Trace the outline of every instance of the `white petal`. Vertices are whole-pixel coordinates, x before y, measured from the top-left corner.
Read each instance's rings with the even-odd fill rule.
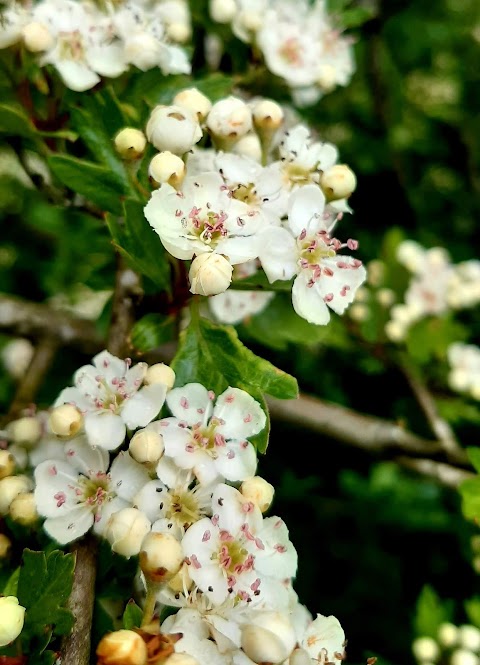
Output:
[[[258,402],[251,395],[240,389],[230,387],[218,397],[213,412],[213,416],[224,421],[224,424],[220,425],[216,428],[216,432],[220,433],[227,439],[237,439],[247,438],[258,433],[265,427],[266,421],[266,415]]]
[[[83,475],[88,476],[90,472],[99,472],[106,473],[109,463],[109,455],[107,451],[99,447],[93,448],[89,444],[84,435],[64,443],[65,453],[69,463]]]
[[[102,76],[113,77],[117,77],[125,71],[127,67],[124,56],[124,49],[123,45],[117,44],[111,44],[107,46],[97,45],[89,45],[85,55],[90,68]]]
[[[126,432],[125,424],[120,416],[105,411],[100,413],[87,413],[84,422],[86,434],[90,445],[95,446],[99,446],[108,450],[113,450],[119,447],[124,440]]]
[[[259,257],[263,268],[270,283],[279,280],[289,280],[298,272],[296,243],[295,239],[289,231],[281,227],[269,227],[258,234],[259,252]]]
[[[226,256],[232,265],[236,265],[257,258],[259,254],[259,247],[258,236],[254,235],[242,237],[237,236],[228,238],[219,242],[215,250],[218,253]]]
[[[102,505],[97,511],[94,519],[93,530],[95,534],[102,536],[107,526],[108,521],[113,514],[131,505],[127,501],[119,497],[115,497],[112,499],[102,504]]]
[[[171,501],[168,489],[161,480],[152,480],[145,484],[134,497],[132,501],[133,506],[142,511],[152,523],[161,518],[165,513],[166,509],[170,507]]]
[[[354,300],[356,291],[366,278],[366,271],[363,264],[356,268],[352,268],[352,259],[348,256],[337,255],[334,259],[328,259],[323,262],[326,266],[331,268],[334,273],[332,277],[323,275],[319,281],[322,295],[326,295],[327,291],[334,296],[328,303],[329,307],[339,314],[343,314],[345,310]],[[349,266],[341,269],[337,267],[339,264]]]
[[[111,483],[110,487],[119,497],[131,502],[133,498],[150,479],[148,472],[143,466],[132,459],[128,452],[120,452],[112,464],[110,471]]]
[[[212,400],[207,389],[199,383],[191,383],[179,388],[175,388],[168,393],[166,400],[168,406],[174,416],[185,423],[190,426],[200,423],[207,423],[212,411]]]
[[[63,60],[51,63],[56,67],[66,86],[72,90],[79,92],[85,91],[92,88],[102,79],[86,65],[80,62],[76,62],[71,60]]]
[[[234,440],[229,440],[224,448],[218,448],[218,457],[215,463],[217,471],[226,479],[233,482],[244,480],[255,475],[257,464],[257,458],[255,449],[251,442]]]
[[[35,470],[35,501],[38,513],[43,516],[48,517],[56,517],[72,510],[78,503],[78,498],[75,492],[78,481],[78,473],[66,462],[59,460],[47,460],[39,465]]]
[[[91,510],[84,505],[71,511],[67,514],[61,517],[47,519],[44,524],[44,528],[50,537],[63,545],[69,543],[85,534],[92,526],[94,519]]]
[[[330,314],[328,308],[323,299],[323,295],[319,291],[319,281],[312,287],[308,287],[309,277],[305,270],[295,279],[292,290],[292,301],[294,309],[298,315],[305,319],[309,322],[318,325],[326,325],[330,319]]]
[[[288,224],[294,236],[299,237],[303,230],[307,230],[307,235],[311,235],[323,227],[321,220],[325,204],[325,197],[321,189],[315,185],[307,185],[298,189],[290,196],[288,208]]]
[[[212,512],[219,515],[219,527],[228,531],[233,534],[239,533],[242,525],[247,523],[253,532],[262,527],[263,520],[261,512],[258,507],[254,506],[250,512],[246,513],[243,508],[248,504],[240,492],[234,488],[225,484],[220,484],[216,487],[212,497]]]
[[[154,384],[146,386],[129,398],[125,402],[121,412],[121,417],[129,429],[134,429],[138,427],[144,427],[154,419],[158,414],[165,400],[167,388],[164,384]]]
[[[91,362],[98,371],[94,374],[103,374],[110,384],[113,378],[123,377],[127,371],[128,367],[124,360],[120,359],[109,352],[105,350],[95,355]]]

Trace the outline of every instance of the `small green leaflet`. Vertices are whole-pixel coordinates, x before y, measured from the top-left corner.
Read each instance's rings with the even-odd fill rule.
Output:
[[[139,606],[131,599],[127,604],[123,616],[123,625],[124,629],[131,630],[137,628],[141,626],[143,616],[143,612]]]

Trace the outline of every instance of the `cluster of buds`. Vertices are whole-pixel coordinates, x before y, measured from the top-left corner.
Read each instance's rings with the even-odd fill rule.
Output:
[[[450,623],[442,623],[439,628],[436,638],[428,637],[419,637],[413,642],[412,649],[418,665],[436,665],[440,663],[447,665],[480,665],[480,630],[472,625],[456,626]]]

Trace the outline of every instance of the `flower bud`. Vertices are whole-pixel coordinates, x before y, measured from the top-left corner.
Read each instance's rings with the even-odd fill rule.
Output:
[[[156,465],[159,461],[163,454],[165,449],[162,435],[153,429],[148,427],[139,431],[131,438],[129,445],[129,450],[130,454],[134,460],[141,464],[152,465]]]
[[[222,293],[227,290],[232,280],[233,268],[227,259],[220,254],[212,253],[202,253],[195,258],[192,263],[189,271],[190,289],[191,293],[207,296]]]
[[[421,245],[414,241],[410,240],[405,240],[398,245],[396,255],[398,262],[405,266],[410,272],[416,272],[425,260],[425,251]]]
[[[232,153],[250,158],[260,163],[262,158],[262,147],[258,135],[252,132],[247,134],[240,139],[232,146],[231,151]]]
[[[107,524],[104,536],[110,543],[112,547],[112,551],[116,552],[128,558],[134,555],[138,555],[140,551],[143,539],[150,530],[151,525],[144,513],[137,509],[128,507],[121,510],[113,514],[110,518]]]
[[[149,165],[148,172],[155,184],[159,185],[163,183],[167,183],[178,190],[181,185],[185,176],[185,164],[181,158],[169,151],[163,151],[153,157]]]
[[[364,303],[358,302],[360,303],[354,303],[349,307],[348,314],[353,321],[361,322],[367,320],[370,316],[370,310],[368,306]]]
[[[140,555],[140,566],[147,580],[157,583],[161,583],[170,579],[179,572],[184,560],[184,556],[181,544],[172,534],[164,533],[151,532],[145,538],[142,544]]]
[[[211,100],[195,88],[190,88],[177,93],[172,103],[188,110],[196,116],[200,122],[204,121],[212,107]]]
[[[284,118],[284,113],[282,107],[277,103],[271,100],[265,99],[254,104],[252,113],[253,117],[253,122],[255,127],[259,133],[266,130],[271,132],[277,130],[282,125]]]
[[[22,338],[18,338],[11,341],[4,346],[1,353],[2,360],[5,367],[8,372],[13,378],[18,379],[24,375],[32,359],[34,348],[30,341]]]
[[[472,625],[463,625],[458,628],[458,639],[460,646],[466,649],[476,652],[480,651],[480,630]]]
[[[472,652],[468,650],[464,649],[458,649],[453,652],[450,659],[450,665],[479,665],[479,658]]]
[[[385,325],[385,333],[388,338],[393,342],[397,343],[403,341],[406,336],[407,327],[402,323],[398,321],[390,320]]]
[[[12,544],[11,540],[4,534],[0,533],[0,561],[7,558],[9,555],[11,550]]]
[[[63,404],[53,409],[49,417],[49,425],[52,432],[58,436],[63,437],[71,437],[78,433],[83,424],[83,416],[77,408],[71,404]]]
[[[194,657],[189,654],[185,653],[173,653],[165,660],[163,665],[199,665],[199,661],[197,661]]]
[[[250,109],[246,103],[242,100],[233,96],[227,98],[219,101],[214,104],[207,118],[207,126],[213,137],[219,141],[220,145],[224,145],[224,140],[235,142],[250,131],[252,127],[252,114]]]
[[[157,363],[149,367],[144,378],[144,384],[149,385],[159,383],[166,385],[168,390],[169,389],[173,388],[176,376],[174,370],[164,363]]]
[[[257,614],[255,618],[255,623],[244,626],[242,630],[241,641],[242,648],[248,657],[256,663],[280,663],[289,657],[295,647],[296,639],[294,628],[287,616],[279,612],[265,611]]]
[[[185,22],[176,21],[169,24],[166,28],[166,33],[169,39],[170,39],[174,42],[182,44],[186,42],[190,39],[192,33],[191,28],[189,24]]]
[[[34,417],[23,417],[11,422],[7,427],[7,431],[13,442],[23,445],[24,447],[31,448],[40,440],[42,433],[42,427],[38,418]]]
[[[33,481],[28,477],[24,475],[19,475],[15,476],[10,476],[0,480],[0,515],[5,515],[9,512],[10,506],[14,499],[21,493],[28,492],[33,489]]]
[[[334,66],[327,64],[323,64],[325,65],[321,65],[318,72],[317,81],[319,85],[323,91],[328,92],[335,88],[337,81],[337,72]]]
[[[38,517],[34,495],[32,492],[22,492],[15,497],[11,503],[9,511],[11,518],[16,522],[24,526],[28,526],[32,525],[37,521]]]
[[[146,144],[146,138],[144,134],[141,130],[134,128],[126,127],[119,131],[114,138],[115,149],[124,160],[135,160],[142,156],[145,150]]]
[[[385,264],[382,260],[374,259],[367,264],[367,280],[370,285],[377,287],[381,285],[384,280],[385,276]]]
[[[377,291],[376,298],[381,306],[387,308],[391,306],[395,301],[395,293],[392,289],[388,288],[382,288]]]
[[[333,166],[321,174],[320,179],[320,185],[328,201],[334,201],[347,198],[351,195],[356,188],[357,181],[354,172],[346,165],[339,164]]]
[[[429,637],[420,637],[415,639],[412,645],[412,650],[415,657],[418,661],[435,661],[440,654],[440,650],[436,641]]]
[[[33,21],[24,26],[22,31],[24,43],[27,50],[35,53],[49,50],[54,45],[54,39],[47,26],[39,22]]]
[[[15,461],[13,455],[7,450],[0,450],[0,480],[7,477],[13,475],[15,468]]]
[[[18,598],[14,596],[7,596],[5,597],[0,597],[0,647],[8,645],[20,635],[24,624],[24,620],[25,608],[19,604]]]
[[[254,476],[243,481],[240,488],[241,493],[247,500],[253,502],[263,513],[270,507],[274,494],[274,487],[260,476]]]
[[[237,13],[237,5],[235,0],[210,0],[209,5],[209,14],[213,21],[223,24],[230,23]]]
[[[119,630],[108,634],[103,637],[97,647],[96,653],[98,657],[97,665],[146,665],[148,654],[147,645],[141,636],[137,633],[131,630]]]
[[[177,155],[182,155],[190,150],[201,138],[203,134],[197,119],[191,112],[184,108],[176,105],[169,106],[157,106],[152,112],[146,128],[146,133],[149,141],[160,151],[170,151]]]

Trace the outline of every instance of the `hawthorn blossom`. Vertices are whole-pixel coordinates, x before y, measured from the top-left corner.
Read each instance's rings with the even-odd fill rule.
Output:
[[[266,425],[266,416],[259,403],[243,390],[230,387],[217,398],[214,406],[215,394],[198,383],[191,383],[179,388],[174,389],[167,394],[167,405],[174,416],[160,421],[165,445],[165,456],[170,457],[179,468],[192,469],[199,482],[206,485],[224,478],[230,481],[238,481],[254,475],[257,462],[255,449],[248,439],[261,431]]]
[[[216,320],[222,323],[229,324],[237,324],[250,317],[264,310],[275,295],[273,292],[245,291],[230,289],[224,293],[210,297],[208,303],[211,310]]]
[[[108,472],[109,454],[101,448],[92,448],[82,436],[66,443],[65,460],[51,459],[40,463],[35,470],[35,500],[38,513],[47,518],[44,524],[45,531],[54,539],[63,544],[73,541],[84,534],[93,526],[95,534],[102,535],[106,527],[109,517],[114,513],[132,505],[132,499],[149,479],[148,472],[126,453],[121,453],[116,457]]]
[[[307,185],[292,194],[289,203],[289,214],[286,228],[269,228],[262,233],[260,239],[261,248],[259,257],[263,268],[270,282],[295,278],[292,290],[292,298],[293,306],[297,314],[311,323],[322,325],[327,324],[330,318],[329,308],[342,315],[346,308],[354,299],[356,291],[366,278],[366,271],[361,262],[349,256],[337,253],[341,248],[357,249],[358,243],[353,239],[344,244],[331,235],[333,226],[326,223],[323,217],[325,198],[320,189],[314,185]]]
[[[300,648],[294,651],[290,659],[290,665],[326,665],[331,663],[333,665],[341,665],[345,658],[345,634],[337,618],[333,616],[324,616],[318,613],[316,618],[308,627],[300,643]]]
[[[212,500],[213,518],[204,518],[194,524],[186,531],[182,544],[191,577],[205,595],[216,605],[223,603],[230,596],[246,603],[280,610],[288,607],[289,595],[284,581],[295,576],[297,565],[297,553],[288,538],[288,531],[283,521],[277,517],[263,518],[260,510],[252,502],[246,501],[239,491],[232,487],[221,484],[216,487]]]
[[[142,362],[131,367],[131,360],[120,360],[105,350],[93,357],[93,365],[86,365],[77,370],[74,377],[75,387],[66,388],[61,392],[54,405],[58,406],[65,403],[71,403],[79,409],[84,416],[84,426],[89,443],[93,446],[99,446],[108,450],[116,449],[124,440],[127,428],[132,429],[146,426],[159,412],[164,402],[167,388],[164,384],[157,383],[141,387],[148,368],[147,364]]]
[[[258,254],[256,235],[260,221],[258,213],[250,210],[247,204],[230,196],[230,193],[219,173],[205,173],[200,175],[186,177],[181,191],[176,190],[170,185],[164,182],[152,195],[144,210],[147,219],[152,227],[158,234],[165,248],[178,259],[188,260],[199,254],[206,252],[215,252],[226,256],[232,265],[256,258]]]
[[[320,183],[320,172],[328,170],[335,164],[338,158],[338,149],[332,144],[312,141],[310,130],[304,125],[300,124],[284,132],[278,147],[281,163],[282,177],[284,186],[288,191],[310,183]]]

